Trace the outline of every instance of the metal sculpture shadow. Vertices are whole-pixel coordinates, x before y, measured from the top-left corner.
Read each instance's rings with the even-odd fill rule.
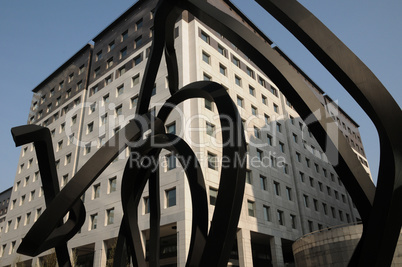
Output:
[[[301,77],[285,60],[277,48],[272,48],[237,20],[202,0],[184,0],[166,1],[160,0],[155,11],[154,39],[141,86],[135,119],[122,129],[93,155],[60,192],[59,188],[50,133],[47,128],[31,125],[12,128],[12,134],[17,145],[34,142],[44,189],[47,208],[32,227],[23,240],[17,252],[25,255],[34,256],[55,246],[59,266],[71,266],[66,243],[80,230],[85,218],[85,210],[80,197],[102,172],[127,146],[144,156],[157,156],[161,149],[168,149],[179,155],[192,158],[194,163],[186,171],[192,198],[193,214],[191,241],[186,266],[226,266],[235,236],[241,209],[245,183],[245,169],[241,166],[222,167],[219,190],[214,215],[208,232],[208,207],[202,171],[196,157],[189,146],[180,137],[165,133],[164,124],[171,110],[178,104],[190,98],[204,98],[215,102],[219,112],[222,129],[230,123],[225,118],[230,118],[234,123],[230,131],[222,131],[222,138],[225,142],[234,137],[235,142],[223,147],[223,157],[245,156],[245,143],[241,120],[236,107],[224,88],[215,82],[194,82],[178,90],[178,72],[173,35],[175,22],[183,10],[187,10],[204,23],[220,33],[248,56],[280,89],[303,119],[313,115],[318,122],[309,127],[321,147],[334,153],[327,154],[330,162],[337,159],[338,163],[334,167],[357,207],[362,218],[364,226],[363,236],[350,262],[350,266],[390,265],[402,223],[401,164],[401,144],[402,128],[397,126],[402,120],[402,111],[387,91],[366,66],[317,19],[295,0],[257,0],[257,2],[288,28],[327,68],[364,109],[376,126],[380,136],[381,158],[377,190],[348,143],[314,94]],[[145,266],[145,260],[140,238],[137,217],[137,208],[141,194],[147,181],[149,181],[150,202],[150,243],[149,266],[159,266],[159,225],[160,219],[159,184],[159,173],[143,167],[131,168],[127,163],[123,175],[121,195],[124,214],[118,237],[114,266],[126,266],[124,260],[129,254],[135,266]],[[147,113],[158,68],[164,51],[167,64],[170,96],[155,118]],[[138,142],[148,129],[152,132],[144,142]],[[61,219],[68,214],[68,219],[64,224]]]

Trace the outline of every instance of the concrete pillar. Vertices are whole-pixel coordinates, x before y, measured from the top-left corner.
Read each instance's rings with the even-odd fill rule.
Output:
[[[39,257],[36,257],[32,258],[32,265],[30,266],[35,267],[39,267],[40,266]]]
[[[191,233],[191,228],[192,222],[188,220],[181,220],[177,222],[177,267],[185,267],[187,259],[187,255],[189,250],[190,241]]]
[[[93,266],[99,267],[106,266],[106,254],[105,245],[103,241],[104,240],[102,240],[95,242],[95,246],[94,251],[95,249],[94,257],[94,261]]]
[[[282,248],[281,238],[276,236],[272,236],[271,238],[270,236],[270,244],[272,260],[272,263],[274,267],[282,267],[284,266],[284,262]]]
[[[239,264],[240,267],[253,267],[252,251],[251,244],[251,238],[250,231],[246,229],[239,229],[237,233],[237,244],[238,248]]]

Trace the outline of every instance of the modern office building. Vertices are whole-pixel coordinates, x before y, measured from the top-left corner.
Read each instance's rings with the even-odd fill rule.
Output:
[[[359,215],[339,178],[305,123],[270,78],[264,74],[239,50],[221,35],[201,22],[188,12],[183,12],[175,27],[175,46],[178,57],[180,87],[199,80],[210,80],[224,85],[237,106],[244,123],[248,150],[247,165],[247,181],[236,241],[228,265],[245,267],[256,266],[281,266],[293,264],[291,244],[305,234],[327,227],[359,221]],[[49,127],[52,135],[60,187],[65,186],[74,175],[102,145],[134,116],[141,82],[152,42],[155,0],[140,0],[95,37],[92,44],[86,45],[35,88],[28,123]],[[122,216],[120,193],[122,173],[130,154],[128,148],[106,169],[82,197],[87,213],[85,222],[80,232],[68,242],[72,259],[80,266],[106,266],[112,262],[113,251]],[[52,259],[52,249],[33,258],[17,254],[16,250],[25,234],[46,208],[34,146],[29,144],[22,147],[9,207],[0,241],[0,266],[10,266],[19,263],[29,266],[43,265]],[[160,159],[161,229],[161,266],[185,266],[190,238],[192,213],[190,192],[182,166],[170,152],[162,151]],[[184,102],[170,115],[166,124],[166,130],[183,138],[192,148],[202,165],[209,198],[209,213],[211,219],[219,185],[221,146],[220,125],[215,104],[201,99],[192,99]],[[276,51],[295,68],[330,114],[369,173],[357,123],[326,95],[323,90],[276,47]],[[151,101],[151,112],[156,113],[169,95],[166,62],[161,61]],[[242,22],[269,45],[271,41],[229,1],[213,0],[213,4]],[[148,247],[149,229],[149,209],[148,192],[145,188],[138,211],[144,249]]]

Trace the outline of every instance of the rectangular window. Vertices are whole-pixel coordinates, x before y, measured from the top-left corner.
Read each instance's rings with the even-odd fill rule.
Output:
[[[116,185],[117,187],[116,183],[117,185],[117,178],[115,177],[111,177],[113,178],[109,178],[109,193],[115,192],[117,188]]]
[[[209,136],[214,137],[215,137],[215,125],[211,124],[213,123],[206,122],[206,132]]]
[[[323,210],[325,215],[327,215],[328,211],[327,210],[327,204],[323,203],[322,204]]]
[[[232,60],[233,64],[240,68],[240,60],[234,56],[233,56]]]
[[[95,94],[99,91],[99,88],[97,84],[96,86],[92,87],[90,93],[91,96]]]
[[[137,31],[141,29],[143,24],[143,19],[142,18],[136,22],[135,26],[135,30]]]
[[[280,184],[279,183],[274,181],[274,191],[277,196],[280,196]]]
[[[209,75],[205,73],[203,73],[203,80],[206,81],[211,81],[212,79],[213,78]]]
[[[108,51],[109,51],[113,50],[115,46],[115,42],[113,41],[109,43],[108,47]]]
[[[259,77],[258,80],[259,84],[264,87],[265,87],[266,82],[265,81],[263,78]]]
[[[251,170],[246,170],[246,183],[251,184],[252,184],[252,174]]]
[[[130,107],[131,109],[136,107],[138,102],[138,96],[134,96],[133,98],[132,96],[130,103]]]
[[[95,69],[94,72],[94,78],[97,78],[99,76],[100,72],[100,67],[99,67]]]
[[[301,154],[298,152],[296,152],[296,158],[298,162],[301,162]]]
[[[276,89],[271,86],[270,85],[269,91],[274,95],[277,97],[278,97],[278,94],[277,89]]]
[[[315,211],[318,211],[318,200],[317,199],[313,199],[313,203]]]
[[[166,127],[166,132],[172,134],[176,134],[176,125],[174,121],[173,123],[172,123],[167,126]]]
[[[201,31],[201,36],[200,36],[202,40],[209,44],[210,42],[210,38],[208,34],[207,34],[203,31]]]
[[[311,177],[309,177],[310,185],[312,187],[314,187],[314,179]]]
[[[173,188],[165,191],[166,203],[166,207],[168,208],[176,205],[176,188]]]
[[[62,140],[58,142],[57,145],[57,150],[55,151],[58,151],[62,149],[63,145],[63,140]]]
[[[90,142],[85,145],[84,154],[85,155],[89,154],[91,151],[91,142]]]
[[[226,49],[219,44],[218,45],[218,52],[222,55],[226,57],[227,53]]]
[[[202,51],[202,59],[205,63],[210,64],[210,55],[208,54],[204,51]]]
[[[246,73],[251,77],[254,79],[254,71],[252,70],[248,67],[246,69]]]
[[[227,69],[224,65],[220,64],[219,66],[220,72],[221,74],[226,76],[227,74]]]
[[[261,175],[260,176],[260,186],[262,190],[267,190],[267,187],[266,182],[267,178]]]
[[[120,50],[120,59],[123,59],[127,54],[127,47],[124,47],[124,48]]]
[[[305,157],[306,163],[306,165],[309,169],[310,167],[310,159],[306,158]]]
[[[277,210],[277,217],[279,225],[284,225],[284,218],[283,211],[279,210]]]
[[[128,30],[124,31],[121,35],[121,40],[122,42],[126,40],[128,37]]]
[[[237,96],[237,104],[238,106],[243,108],[244,104],[244,101],[241,97]]]
[[[249,200],[247,201],[248,207],[248,215],[252,217],[255,217],[256,216],[255,211],[255,202]]]
[[[167,166],[167,170],[171,170],[176,168],[176,156],[175,158],[174,154],[169,154],[165,156],[166,158]]]
[[[215,170],[217,170],[217,157],[216,155],[209,152],[208,153],[208,157],[207,155],[208,163],[208,168]]]
[[[116,117],[122,115],[122,105],[119,105],[119,106],[115,108],[115,115]]]
[[[334,218],[336,218],[336,211],[334,207],[331,207],[331,211],[333,219]]]
[[[251,109],[252,115],[257,116],[258,115],[258,111],[256,107],[255,106],[251,106]]]
[[[20,225],[21,217],[17,217],[15,227],[15,229],[18,229]]]
[[[285,153],[285,144],[281,142],[279,142],[280,151],[283,153]]]
[[[96,55],[96,61],[97,61],[101,59],[102,59],[102,50],[100,50]]]
[[[110,84],[112,82],[112,78],[110,74],[109,76],[105,78],[105,86]]]
[[[273,144],[273,137],[269,135],[267,135],[267,141],[268,145],[272,146]]]
[[[297,228],[296,223],[296,216],[291,214],[290,215],[292,229],[296,229]]]
[[[295,143],[298,143],[298,137],[295,133],[291,134],[293,135],[293,139]]]
[[[281,133],[282,131],[282,125],[281,124],[277,122],[276,125],[277,132]]]
[[[134,44],[134,49],[138,49],[142,44],[142,36],[139,36],[139,37],[135,39]]]
[[[264,105],[268,105],[268,101],[266,96],[262,95],[261,94],[262,98],[262,102]]]
[[[108,59],[106,63],[106,69],[108,69],[112,67],[113,65],[113,57],[112,57]]]
[[[16,241],[12,241],[10,249],[9,254],[11,254],[15,253]]]
[[[100,191],[101,187],[100,183],[93,186],[93,199],[99,198],[100,196]]]
[[[259,139],[261,138],[261,130],[259,128],[255,127],[254,128],[254,136]]]
[[[90,215],[90,225],[89,230],[95,230],[97,227],[97,221],[98,215],[97,213],[95,214]]]
[[[313,227],[313,222],[309,220],[308,219],[308,224],[309,232],[313,232],[314,228]]]
[[[144,206],[143,204],[144,210],[144,214],[146,214],[150,213],[150,205],[149,201],[150,203],[149,197],[144,197],[143,200]]]
[[[69,164],[71,161],[71,153],[70,153],[66,155],[65,160],[65,165]]]
[[[315,170],[318,174],[319,172],[319,165],[316,163],[314,163],[315,167]]]
[[[242,86],[242,82],[240,77],[236,75],[235,76],[235,84],[241,87]]]
[[[209,195],[210,205],[211,205],[215,206],[218,193],[218,190],[214,188],[210,187],[209,190]]]
[[[88,124],[87,127],[87,134],[91,133],[93,130],[94,123],[92,122]]]
[[[95,112],[96,108],[96,103],[94,103],[90,105],[89,110],[89,114],[91,114]]]
[[[291,117],[289,118],[292,125],[294,125],[295,120],[293,116],[289,116]]]
[[[287,187],[286,188],[286,194],[289,201],[293,200],[292,199],[292,192],[291,188]]]
[[[269,221],[271,220],[270,217],[270,207],[263,205],[263,211],[264,219],[265,221]]]
[[[309,206],[309,199],[307,195],[303,195],[303,199],[305,207],[308,208]]]
[[[106,211],[106,224],[109,225],[113,224],[114,222],[114,208],[112,208],[107,210]]]
[[[103,101],[102,102],[103,106],[107,105],[109,102],[109,94],[108,94],[104,96],[103,97]]]
[[[274,111],[277,113],[279,113],[279,110],[278,105],[274,104],[273,105]]]
[[[138,74],[136,75],[132,78],[132,87],[138,84],[139,84],[140,80],[140,75]]]
[[[262,161],[263,157],[263,151],[262,151],[258,149],[257,150],[257,157],[259,161]]]
[[[124,65],[123,67],[119,68],[118,71],[118,77],[122,76],[124,73],[125,75],[126,69]]]

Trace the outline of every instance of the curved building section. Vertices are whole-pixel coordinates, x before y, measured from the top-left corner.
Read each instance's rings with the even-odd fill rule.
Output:
[[[344,225],[328,228],[308,234],[295,241],[292,247],[296,266],[301,267],[305,267],[312,266],[316,267],[337,266],[347,266],[350,259],[359,241],[362,234],[362,224],[356,225]],[[399,239],[397,248],[396,248],[393,261],[391,266],[401,266],[402,262],[402,240]]]

